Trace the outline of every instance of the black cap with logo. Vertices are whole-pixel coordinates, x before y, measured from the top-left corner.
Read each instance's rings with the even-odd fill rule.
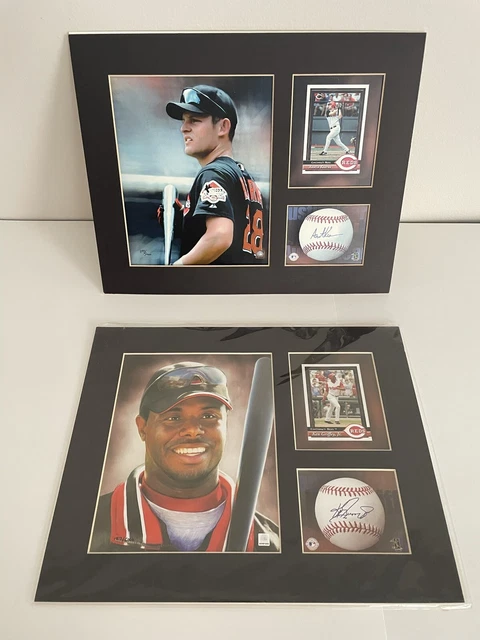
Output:
[[[147,420],[149,412],[161,413],[170,409],[177,404],[187,398],[197,396],[202,397],[212,397],[223,403],[228,409],[232,409],[227,388],[227,381],[225,375],[220,369],[195,362],[182,362],[164,367],[156,372],[149,381],[142,396],[139,413]]]
[[[167,114],[174,119],[181,120],[184,112],[212,115],[221,118],[229,118],[233,132],[238,124],[238,114],[234,102],[226,92],[221,89],[207,85],[198,85],[194,87],[188,87],[183,90],[179,102],[168,102],[166,106]]]

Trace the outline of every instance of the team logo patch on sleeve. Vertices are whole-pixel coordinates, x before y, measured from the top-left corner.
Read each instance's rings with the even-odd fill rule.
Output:
[[[191,207],[190,196],[191,195],[188,195],[183,211],[183,215],[186,216],[189,212]]]
[[[226,202],[227,198],[227,191],[219,184],[214,180],[209,181],[204,184],[200,193],[200,198],[202,202],[208,202],[214,204],[220,201]]]

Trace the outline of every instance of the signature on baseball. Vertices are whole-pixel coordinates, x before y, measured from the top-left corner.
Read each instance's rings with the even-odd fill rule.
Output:
[[[352,511],[356,504],[359,500],[359,498],[352,498],[344,503],[345,504],[340,504],[338,507],[330,510],[333,514],[329,520],[330,521],[336,518],[340,518],[355,517],[359,519],[365,518],[368,515],[374,510],[374,507],[366,505],[360,506],[358,511]]]
[[[316,227],[313,233],[312,232],[311,238],[327,238],[336,237],[342,234],[332,234],[331,231],[333,227],[331,226],[329,227],[324,227],[320,233],[317,233],[317,229]]]

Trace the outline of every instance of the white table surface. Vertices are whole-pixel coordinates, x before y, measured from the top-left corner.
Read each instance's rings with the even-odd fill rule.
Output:
[[[180,640],[267,638],[273,639],[354,637],[358,640],[419,638],[460,640],[480,637],[480,618],[476,605],[480,596],[480,521],[477,494],[480,453],[480,379],[479,224],[401,224],[391,293],[387,295],[304,296],[116,296],[102,293],[92,222],[46,222],[4,221],[0,223],[1,319],[0,409],[3,432],[1,559],[0,637],[8,640],[29,638],[42,639],[126,638],[173,638]],[[55,501],[74,421],[95,327],[107,323],[124,324],[275,325],[371,325],[391,324],[400,325],[440,477],[440,486],[463,568],[467,597],[474,607],[460,610],[403,610],[309,606],[244,606],[35,604],[33,600]]]

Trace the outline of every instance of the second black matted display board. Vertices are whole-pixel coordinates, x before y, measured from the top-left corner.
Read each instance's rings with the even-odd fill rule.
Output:
[[[389,290],[416,108],[425,39],[425,33],[168,33],[70,34],[70,48],[103,285],[105,293],[191,294],[308,293],[369,293]],[[205,158],[189,122],[183,127],[172,104],[182,99],[232,121],[232,111],[215,92],[224,90],[236,104],[238,119],[231,154],[241,164],[242,178],[230,160],[202,165]],[[230,221],[214,237],[222,246],[191,253],[205,233],[205,219]],[[201,93],[187,92],[202,85]],[[184,266],[171,266],[181,258]]]
[[[97,329],[35,598],[39,602],[145,602],[304,603],[462,605],[465,601],[437,484],[399,329],[395,327],[205,328],[108,328]]]

